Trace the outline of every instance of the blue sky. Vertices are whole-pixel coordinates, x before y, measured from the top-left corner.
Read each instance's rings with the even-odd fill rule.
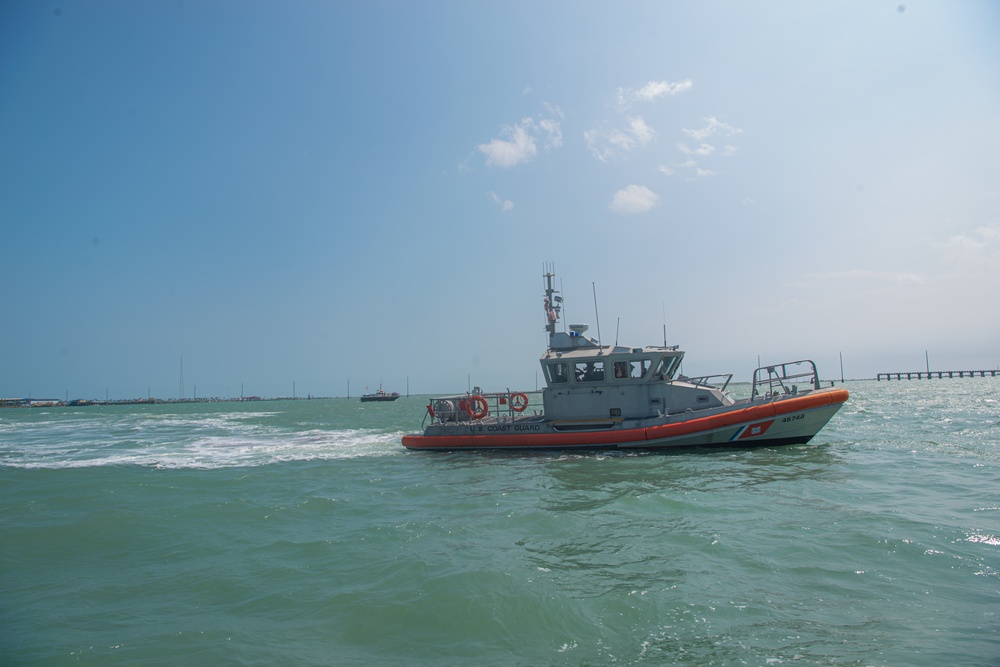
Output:
[[[732,372],[745,381],[757,363],[814,357],[826,377],[838,378],[841,352],[847,377],[873,377],[878,371],[932,368],[996,368],[1000,359],[1000,6],[991,2],[288,2],[8,2],[0,5],[0,262],[3,344],[0,350],[0,396],[176,397],[182,355],[186,395],[337,395],[377,388],[422,393],[463,391],[470,381],[488,390],[534,388],[543,348],[542,265],[553,262],[565,292],[568,319],[592,324],[596,291],[603,341],[642,345],[668,342],[688,351],[687,374]]]

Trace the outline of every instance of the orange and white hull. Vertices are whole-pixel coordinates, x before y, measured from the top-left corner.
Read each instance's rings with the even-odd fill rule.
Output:
[[[653,419],[631,420],[597,420],[593,422],[563,422],[536,417],[514,418],[506,421],[493,419],[431,425],[421,435],[405,435],[401,444],[412,450],[529,449],[653,449],[675,447],[720,446],[754,446],[804,443],[809,441],[832,417],[849,397],[847,390],[842,388],[825,388],[801,394],[734,404],[726,407]]]

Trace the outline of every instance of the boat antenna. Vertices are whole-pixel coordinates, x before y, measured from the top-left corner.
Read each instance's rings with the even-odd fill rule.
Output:
[[[617,318],[616,330],[615,347],[619,346],[618,345],[619,334],[620,328],[620,318],[621,317]]]
[[[603,354],[599,321],[599,313],[596,294],[596,283],[592,282],[592,286],[594,298],[595,306],[595,319],[597,327],[598,333],[598,344],[602,351],[598,354]]]
[[[663,331],[663,341],[664,339],[663,347],[666,348],[667,346],[666,328],[665,317],[665,301],[662,301],[661,304],[662,309]]]
[[[568,319],[564,312],[563,321],[563,332],[566,333],[566,330]],[[565,294],[563,286],[563,282],[560,278],[560,291],[559,289],[560,294]]]

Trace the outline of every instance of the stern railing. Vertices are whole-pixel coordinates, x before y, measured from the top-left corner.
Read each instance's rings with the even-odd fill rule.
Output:
[[[430,417],[432,423],[469,422],[486,419],[491,417],[500,418],[506,417],[512,419],[519,416],[537,415],[541,405],[537,393],[512,391],[496,392],[482,392],[477,387],[473,391],[460,395],[433,397],[427,406],[424,422]]]
[[[820,389],[820,383],[815,363],[811,360],[800,360],[765,366],[754,370],[750,401],[763,397],[772,398],[787,395],[791,395]]]

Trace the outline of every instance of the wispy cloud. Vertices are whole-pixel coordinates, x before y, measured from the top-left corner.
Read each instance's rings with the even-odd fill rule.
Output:
[[[538,124],[544,133],[545,142],[544,144],[545,148],[558,148],[562,146],[563,141],[561,129],[559,121],[552,119],[541,119]]]
[[[883,286],[905,287],[910,286],[934,286],[938,288],[952,281],[964,280],[969,283],[968,293],[977,294],[980,290],[970,284],[974,282],[990,290],[996,281],[986,276],[996,276],[1000,262],[1000,224],[981,226],[970,232],[963,232],[949,237],[938,245],[941,252],[936,273],[933,267],[929,267],[929,273],[918,273],[906,271],[884,271],[868,269],[807,273],[802,277],[817,280],[826,281],[849,287],[856,283],[872,288]]]
[[[726,123],[720,121],[714,117],[705,118],[706,123],[705,127],[698,129],[683,129],[683,132],[697,141],[702,141],[718,133],[730,136],[737,134],[742,133],[742,130]]]
[[[650,210],[658,205],[660,197],[654,192],[644,186],[632,184],[616,192],[609,206],[610,210],[617,213],[630,214],[642,213]]]
[[[504,138],[496,138],[485,144],[478,145],[478,150],[486,156],[486,165],[508,168],[530,160],[537,154],[537,148],[534,137],[529,133],[528,129],[534,127],[533,121],[529,117],[520,124],[513,126],[504,126],[501,133]]]
[[[692,80],[687,79],[680,82],[673,83],[666,81],[651,81],[636,90],[623,88],[619,88],[617,94],[617,103],[620,108],[627,109],[637,102],[650,102],[664,96],[673,96],[690,90],[693,86]]]
[[[678,150],[686,155],[693,155],[706,156],[710,155],[715,151],[715,147],[707,143],[703,143],[692,149],[682,142],[677,145]]]
[[[718,154],[724,157],[730,157],[734,155],[737,148],[727,143],[719,153],[715,146],[706,140],[715,135],[731,136],[742,133],[741,129],[719,120],[715,117],[707,117],[705,121],[705,126],[697,129],[681,129],[684,134],[699,142],[697,146],[691,146],[684,142],[679,142],[676,146],[678,151],[687,158],[684,162],[674,165],[670,168],[661,167],[660,172],[669,175],[674,175],[681,169],[684,173],[686,178],[701,178],[715,175],[718,171],[700,165],[699,160]]]
[[[539,118],[537,121],[531,117],[524,118],[518,123],[512,126],[502,126],[501,137],[493,139],[487,143],[478,145],[477,149],[486,157],[486,165],[509,168],[533,159],[539,151],[538,141],[545,150],[561,147],[563,142],[561,126],[562,111],[556,106],[545,105],[549,116]]]
[[[689,159],[681,163],[676,163],[672,166],[660,165],[658,169],[660,173],[669,176],[673,176],[679,174],[683,174],[686,180],[691,180],[715,175],[718,171],[699,166],[698,162],[693,159]],[[687,153],[690,155],[694,153]]]
[[[656,133],[643,118],[636,116],[628,119],[628,125],[625,129],[613,128],[596,128],[585,132],[584,137],[588,147],[597,158],[603,162],[625,157],[629,153],[637,149],[648,145],[656,139]]]
[[[492,191],[485,193],[489,199],[500,207],[501,212],[506,212],[510,211],[515,207],[511,200],[502,198]]]
[[[964,233],[952,236],[944,242],[945,260],[951,264],[974,261],[1000,252],[1000,225],[989,225],[980,227],[970,234]]]
[[[591,153],[603,163],[624,158],[631,152],[654,143],[657,133],[642,115],[625,115],[632,106],[641,103],[651,103],[662,97],[678,95],[693,88],[693,82],[689,79],[680,82],[658,81],[651,81],[636,89],[620,87],[616,93],[614,107],[621,116],[616,120],[602,122],[592,129],[584,131],[584,139]]]

